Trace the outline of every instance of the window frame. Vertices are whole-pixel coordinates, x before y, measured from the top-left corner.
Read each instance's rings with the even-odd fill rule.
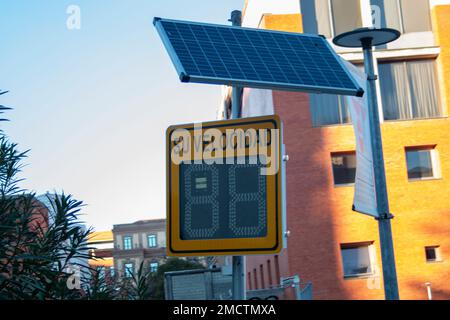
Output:
[[[440,245],[435,245],[431,246],[425,246],[425,259],[427,264],[440,263],[444,261],[444,260],[442,257],[441,249]],[[435,253],[435,259],[433,260],[429,260],[427,257],[427,250],[429,249],[433,249]]]
[[[317,129],[330,127],[334,127],[353,126],[353,121],[351,118],[351,114],[346,96],[334,94],[325,94],[309,93],[309,101],[310,121],[312,128]],[[314,112],[314,108],[318,107],[313,98],[318,98],[326,96],[335,96],[337,99],[337,105],[333,105],[332,108],[337,108],[339,116],[339,121],[334,123],[323,123],[320,121],[314,121],[321,117],[315,118]],[[360,60],[355,61],[347,60],[352,64],[361,71],[364,72],[364,65]],[[342,121],[345,119],[345,115],[347,115],[349,121]]]
[[[328,0],[328,10],[329,16],[330,30],[330,34],[332,35],[332,39],[338,35],[336,32],[335,20],[334,16],[333,7],[333,0]],[[365,11],[364,0],[356,0],[359,4],[359,12],[361,21],[361,25],[360,28],[365,27],[364,18]],[[350,31],[352,30],[347,30]]]
[[[366,241],[368,242],[346,243],[341,243],[340,246],[341,263],[342,267],[343,277],[345,280],[352,279],[360,279],[369,278],[377,276],[377,271],[378,269],[376,259],[376,254],[375,250],[374,241]],[[360,248],[364,247],[368,249],[369,263],[371,272],[367,273],[355,274],[345,274],[343,250],[350,249]]]
[[[430,145],[426,146],[415,146],[405,147],[405,152],[406,174],[408,182],[412,182],[429,181],[438,180],[442,179],[441,172],[438,150],[436,149],[437,145]],[[407,153],[415,151],[429,151],[430,155],[430,159],[432,168],[433,176],[429,177],[417,178],[410,178],[409,175],[408,164],[408,160]]]
[[[157,271],[159,267],[159,263],[157,262],[150,262],[149,267],[149,271],[152,273],[158,272]],[[156,267],[153,271],[153,268],[156,264]]]
[[[133,248],[133,236],[131,235],[124,235],[123,238],[123,250],[132,250]],[[131,247],[130,248],[126,248],[126,239],[130,238],[128,239],[130,239],[130,243]]]
[[[158,246],[157,238],[158,240],[158,238],[156,234],[152,233],[151,234],[147,234],[147,247],[150,248],[157,248]],[[154,238],[154,244],[153,247],[150,243],[150,239],[151,237]]]
[[[356,166],[355,169],[355,178],[353,183],[341,183],[337,184],[336,182],[336,178],[334,170],[333,162],[333,158],[336,156],[350,155],[354,155],[356,162],[357,158],[356,151],[339,151],[337,152],[331,152],[330,157],[331,162],[331,166],[333,181],[333,186],[336,188],[350,187],[354,187],[355,186],[356,176]]]
[[[377,52],[375,52],[374,61],[374,69],[377,76],[376,85],[377,98],[379,110],[380,123],[402,121],[432,120],[435,119],[443,119],[448,117],[446,106],[443,99],[443,91],[441,88],[440,77],[440,73],[437,62],[439,55],[432,54],[428,55],[414,55],[406,57],[402,56],[396,57],[379,57]],[[433,63],[436,86],[436,92],[437,106],[441,115],[434,117],[422,117],[403,119],[385,119],[384,110],[383,98],[381,84],[381,80],[379,64],[402,63],[406,65],[409,63],[416,61],[429,61]]]
[[[399,28],[402,35],[406,34],[410,34],[424,32],[433,32],[433,26],[432,21],[431,8],[427,9],[428,18],[429,30],[417,31],[409,32],[405,32],[405,26],[404,11],[402,5],[401,0],[395,0],[395,5],[397,9],[398,14],[397,16]],[[361,27],[373,27],[372,7],[373,5],[371,0],[359,0],[360,13],[362,25]],[[333,39],[337,35],[336,33],[334,20],[332,0],[326,0],[327,11],[329,31],[330,37],[329,39]],[[317,29],[320,34],[328,34],[328,32],[323,32],[319,29],[319,25],[317,25]],[[381,14],[385,15],[385,12],[381,12]],[[386,16],[384,19],[386,20]]]
[[[125,262],[124,265],[124,277],[127,278],[132,278],[134,275],[134,263],[132,262]],[[127,270],[130,270],[127,267],[127,265],[131,265],[131,275],[129,275],[127,274]]]
[[[429,30],[418,31],[408,32],[405,31],[405,25],[404,12],[401,0],[395,0],[397,6],[399,18],[399,24],[401,28],[402,29],[398,31],[400,31],[402,35],[405,34],[415,33],[420,32],[432,32],[433,30],[432,21],[431,10],[427,10],[428,16]],[[426,0],[428,4],[429,4],[429,0]]]

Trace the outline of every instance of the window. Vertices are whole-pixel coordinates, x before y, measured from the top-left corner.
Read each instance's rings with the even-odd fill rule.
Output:
[[[331,8],[333,24],[334,34],[335,36],[348,31],[352,31],[358,28],[362,27],[362,20],[361,13],[360,0],[331,0]]]
[[[134,273],[134,267],[133,263],[125,263],[124,268],[124,274],[126,278],[130,278],[133,277]]]
[[[313,31],[330,38],[342,33],[363,27],[362,10],[361,5],[364,0],[312,0],[303,6],[310,8],[311,6],[311,11],[307,10],[314,18],[317,29]],[[425,0],[370,0],[371,6],[379,6],[381,15],[381,27],[388,27],[396,29],[403,33],[420,32],[432,31],[429,1]]]
[[[346,153],[332,153],[332,165],[334,181],[334,185],[345,185],[354,184],[355,180],[356,172],[356,152],[350,152]]]
[[[158,263],[156,262],[152,262],[154,263],[150,263],[150,272],[156,272],[158,269]]]
[[[346,101],[346,98],[343,96],[328,94],[310,94],[310,108],[312,119],[312,125],[315,127],[340,124],[346,124],[351,123],[351,120]]]
[[[341,244],[341,250],[344,273],[344,277],[354,277],[370,275],[374,273],[374,260],[373,243],[362,243],[358,244]]]
[[[312,123],[313,127],[317,127],[331,125],[347,124],[351,123],[351,118],[348,109],[347,97],[343,96],[330,94],[310,94],[310,111],[312,119]],[[359,70],[364,72],[364,66],[359,64],[354,66]]]
[[[344,32],[351,31],[362,26],[362,21],[360,0],[315,0],[314,6],[317,25],[317,32],[329,38],[333,37]]]
[[[406,156],[408,176],[409,180],[423,180],[437,178],[439,177],[439,167],[437,157],[437,153],[434,148],[422,147],[416,148],[406,148]]]
[[[429,262],[438,262],[442,261],[442,260],[440,252],[440,247],[438,246],[431,246],[429,247],[425,247],[426,261]]]
[[[430,7],[428,1],[422,0],[371,0],[371,4],[379,7],[382,14],[381,27],[388,27],[396,29],[403,33],[431,31]]]
[[[125,236],[123,239],[123,244],[124,250],[131,250],[132,248],[132,237],[130,236]]]
[[[148,235],[147,238],[148,242],[148,246],[149,248],[153,248],[157,246],[157,239],[156,235]]]
[[[385,120],[401,120],[442,117],[442,111],[439,105],[438,81],[437,80],[434,60],[416,60],[410,61],[384,63],[379,63],[378,67],[379,73],[383,110]]]

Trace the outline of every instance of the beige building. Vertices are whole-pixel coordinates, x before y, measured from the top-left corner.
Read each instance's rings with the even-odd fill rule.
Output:
[[[155,272],[158,268],[166,260],[166,237],[165,233],[166,223],[164,219],[156,220],[143,220],[128,224],[121,224],[113,226],[114,249],[113,253],[114,263],[114,267],[118,275],[126,277],[130,277],[137,272],[141,263],[144,262],[144,267],[151,271]]]

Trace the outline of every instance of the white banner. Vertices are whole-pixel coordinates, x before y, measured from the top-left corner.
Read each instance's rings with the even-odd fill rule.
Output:
[[[351,116],[355,133],[356,143],[357,166],[356,170],[355,187],[353,210],[365,214],[376,217],[379,216],[377,205],[372,151],[371,140],[366,82],[367,78],[366,74],[350,63],[342,59],[350,72],[360,85],[366,92],[364,97],[347,96],[347,102]]]

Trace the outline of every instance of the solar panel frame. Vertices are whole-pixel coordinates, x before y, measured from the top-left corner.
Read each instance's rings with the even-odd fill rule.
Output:
[[[344,95],[363,96],[364,91],[345,66],[326,39],[321,36],[312,34],[305,34],[249,28],[194,22],[158,18],[154,18],[154,25],[166,49],[179,77],[181,82],[203,83],[257,88],[318,93],[337,94]],[[322,86],[275,81],[265,81],[233,78],[227,70],[225,70],[231,77],[222,77],[215,75],[202,75],[198,67],[210,68],[215,73],[217,72],[209,60],[205,60],[209,65],[196,63],[195,67],[200,72],[197,74],[189,74],[186,70],[178,55],[181,54],[175,50],[173,41],[168,34],[162,23],[178,25],[188,25],[200,32],[204,31],[201,27],[212,27],[217,29],[226,28],[241,32],[249,31],[261,33],[281,34],[291,36],[308,38],[322,41],[338,65],[344,73],[347,78],[341,81],[349,80],[353,86],[350,87]],[[238,39],[233,35],[234,40],[224,33],[220,35],[224,41],[228,37],[229,42],[223,42],[224,46],[222,49],[232,50],[237,51],[242,49],[238,46],[233,46],[232,42],[238,43],[244,39]],[[237,60],[233,58],[236,63],[236,67],[240,69],[243,76],[242,68],[246,68],[247,73],[254,72],[257,76],[261,71],[254,68],[251,62],[247,57],[248,65],[239,64]],[[277,67],[281,73],[270,69],[263,63],[260,64],[266,68],[268,75],[274,79],[274,75],[282,75],[288,80],[283,74],[283,71],[278,64]],[[252,46],[256,49],[255,44],[259,41],[264,45],[261,39],[250,39],[254,33],[247,33],[249,48]],[[228,59],[232,56],[218,55],[221,60],[225,67],[224,59]],[[338,79],[335,75],[335,70],[330,69],[330,73]],[[263,49],[274,50],[274,48],[265,46]],[[281,53],[284,50],[277,44]],[[217,44],[214,48],[218,54]],[[295,52],[293,46],[291,45],[292,52]],[[282,58],[289,62],[286,56]],[[297,72],[293,67],[291,71]],[[189,41],[182,38],[184,42]],[[253,71],[248,68],[252,66]],[[189,49],[194,50],[195,46]],[[320,77],[325,77],[321,73]],[[190,51],[189,55],[193,58]],[[309,72],[307,68],[304,69]],[[313,79],[311,75],[308,76]],[[206,57],[205,53],[202,54]]]

